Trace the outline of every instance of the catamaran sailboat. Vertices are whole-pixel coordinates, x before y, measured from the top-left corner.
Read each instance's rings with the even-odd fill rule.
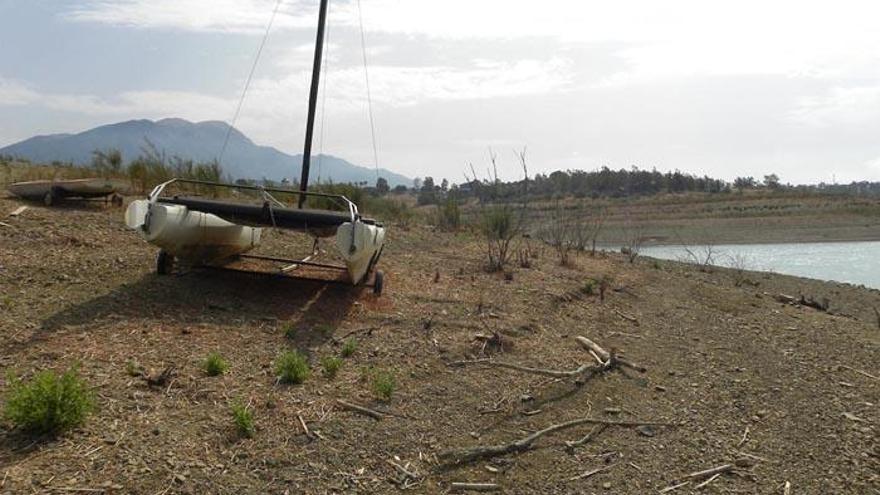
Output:
[[[308,191],[310,160],[328,0],[321,0],[307,121],[300,190],[199,181],[188,179],[173,179],[156,186],[147,198],[130,203],[125,214],[126,226],[135,230],[148,242],[160,248],[156,266],[157,274],[167,274],[172,270],[176,261],[195,266],[224,266],[241,259],[281,263],[280,272],[287,273],[302,266],[323,270],[340,271],[347,274],[346,281],[354,285],[367,284],[371,276],[373,293],[382,293],[383,273],[374,270],[384,247],[385,229],[381,223],[361,216],[356,204],[344,196]],[[260,245],[263,228],[291,229],[315,237],[315,248],[310,256],[300,259],[246,254]],[[171,186],[188,184],[232,189],[237,193],[259,194],[262,203],[254,204],[192,196],[171,195],[167,193]],[[317,238],[335,236],[335,246],[345,266],[317,262]],[[320,197],[340,205],[342,210],[321,210],[303,208],[310,197]],[[298,207],[290,207],[275,197],[283,195],[298,195]]]

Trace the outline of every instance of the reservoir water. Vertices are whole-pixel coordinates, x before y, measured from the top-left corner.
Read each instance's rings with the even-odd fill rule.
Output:
[[[876,288],[880,288],[880,242],[834,242],[812,243],[717,245],[712,248],[717,254],[713,256],[715,265],[731,267],[735,264],[734,259],[738,258],[747,270],[766,271],[817,279],[844,282]],[[683,246],[643,246],[640,253],[645,256],[681,261],[689,261],[687,252]]]

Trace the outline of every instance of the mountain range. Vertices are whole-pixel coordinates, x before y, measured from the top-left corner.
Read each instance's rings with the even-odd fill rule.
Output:
[[[299,180],[303,155],[290,155],[269,146],[258,145],[238,130],[218,121],[191,122],[177,117],[158,120],[133,120],[100,126],[75,134],[56,134],[37,136],[0,148],[0,154],[29,159],[34,163],[67,162],[82,165],[90,163],[95,150],[119,149],[126,163],[143,154],[148,142],[167,156],[174,156],[199,162],[206,162],[216,159],[229,132],[229,140],[221,163],[223,170],[234,178],[269,179],[279,181],[284,178]],[[365,181],[373,185],[377,179],[377,169],[355,165],[343,159],[329,155],[318,155],[311,159],[311,181],[320,180],[341,183]],[[411,179],[386,169],[378,169],[378,176],[385,178],[392,187],[399,184],[411,185]]]

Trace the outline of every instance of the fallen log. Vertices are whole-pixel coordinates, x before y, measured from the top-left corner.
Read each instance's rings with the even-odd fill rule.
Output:
[[[798,299],[792,296],[785,294],[781,293],[774,296],[774,299],[781,303],[793,305],[797,304]]]
[[[830,304],[829,300],[827,298],[823,298],[820,302],[811,297],[808,297],[801,295],[798,301],[799,305],[810,307],[823,312],[827,312],[829,308]]]
[[[646,368],[606,350],[588,338],[582,336],[578,336],[574,338],[578,344],[593,355],[602,364],[606,364],[610,361],[613,361],[610,367],[623,366],[637,371],[643,373],[647,371]]]
[[[585,349],[594,353],[600,358],[603,363],[609,359],[610,353],[600,346],[591,340],[585,337],[581,336],[576,336],[575,338],[576,342],[582,346]]]

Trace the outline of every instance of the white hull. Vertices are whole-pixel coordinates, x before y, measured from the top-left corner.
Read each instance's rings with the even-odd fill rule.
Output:
[[[126,188],[126,184],[119,180],[95,178],[85,179],[55,180],[40,180],[14,183],[8,186],[8,190],[19,197],[42,199],[48,193],[54,189],[69,197],[97,197],[109,195]]]
[[[144,200],[136,200],[131,203],[124,214],[127,227],[137,230],[146,241],[159,247],[171,255],[186,262],[197,264],[206,264],[224,261],[236,255],[242,254],[258,246],[261,238],[261,229],[230,223],[214,215],[189,210],[183,206],[154,203]]]
[[[384,227],[358,222],[352,223],[344,223],[338,229],[336,235],[336,244],[340,254],[344,260],[352,283],[357,284],[363,280],[378,257],[384,244],[385,232]]]

